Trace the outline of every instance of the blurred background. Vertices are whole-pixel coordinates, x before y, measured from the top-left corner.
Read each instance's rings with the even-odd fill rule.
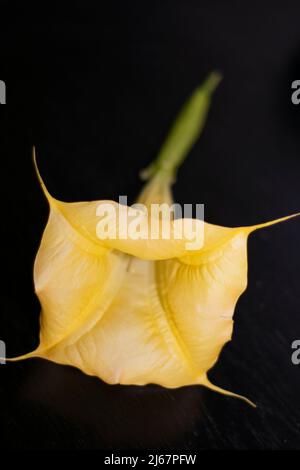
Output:
[[[69,201],[114,198],[126,193],[132,203],[141,186],[138,174],[155,156],[180,106],[198,84],[213,70],[219,70],[224,78],[216,93],[204,132],[180,171],[173,191],[179,203],[205,203],[205,220],[215,224],[231,226],[256,223],[300,211],[300,107],[291,103],[291,82],[300,78],[300,4],[297,0],[248,2],[207,0],[113,1],[104,3],[87,1],[15,2],[0,0],[0,79],[6,82],[7,104],[0,106],[1,209],[2,263],[0,339],[6,342],[9,357],[30,351],[38,345],[39,305],[33,291],[32,270],[34,259],[47,218],[48,210],[34,171],[31,155],[34,143],[41,174],[54,197]],[[194,451],[205,449],[300,449],[300,367],[291,363],[291,342],[300,338],[299,243],[300,220],[294,220],[251,235],[249,243],[249,287],[237,304],[233,341],[226,345],[217,364],[209,375],[214,383],[247,396],[259,406],[254,410],[242,402],[196,387],[168,390],[151,385],[144,387],[109,386],[74,369],[36,360],[0,366],[1,427],[5,431],[0,447],[14,449],[154,449]]]

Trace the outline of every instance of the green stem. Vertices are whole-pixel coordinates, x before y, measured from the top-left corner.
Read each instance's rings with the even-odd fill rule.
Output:
[[[198,138],[204,126],[210,105],[212,95],[221,79],[221,75],[217,72],[212,72],[208,77],[203,84],[198,87],[184,105],[180,111],[164,143],[161,148],[157,157],[151,165],[141,172],[141,177],[146,180],[158,173],[164,174],[168,177],[174,178],[178,168],[185,159],[191,148]]]

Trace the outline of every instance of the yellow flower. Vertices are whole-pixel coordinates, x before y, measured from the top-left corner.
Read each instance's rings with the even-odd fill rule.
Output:
[[[42,187],[50,205],[50,215],[34,265],[35,290],[42,306],[40,344],[36,351],[16,359],[40,357],[62,364],[75,366],[87,374],[97,376],[109,384],[141,384],[154,383],[170,388],[196,384],[200,384],[225,394],[239,396],[212,385],[206,374],[216,362],[224,344],[231,339],[235,304],[247,285],[247,237],[255,230],[285,219],[249,227],[228,228],[204,223],[204,247],[193,251],[186,249],[186,237],[175,238],[177,220],[171,221],[171,233],[168,240],[160,236],[156,239],[143,238],[99,237],[96,232],[98,209],[108,201],[65,203],[51,197],[39,175]],[[171,186],[176,171],[201,131],[208,111],[211,95],[219,80],[218,74],[212,74],[205,83],[195,91],[181,112],[157,159],[142,175],[149,179],[137,202],[147,205],[164,202],[172,205]],[[117,212],[130,216],[131,208],[110,201]]]

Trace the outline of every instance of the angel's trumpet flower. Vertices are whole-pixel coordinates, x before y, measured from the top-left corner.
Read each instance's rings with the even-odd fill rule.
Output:
[[[109,384],[130,384],[141,385],[153,383],[169,388],[199,384],[228,395],[239,396],[212,385],[206,374],[216,362],[224,344],[232,338],[234,308],[247,283],[247,238],[251,232],[286,219],[282,219],[250,227],[229,228],[204,223],[204,245],[198,250],[187,250],[185,237],[174,237],[179,220],[171,221],[170,237],[166,239],[160,235],[155,239],[141,237],[137,239],[97,234],[98,213],[105,201],[66,203],[51,197],[39,175],[41,184],[50,206],[49,218],[34,265],[35,290],[42,306],[40,344],[36,350],[17,359],[39,357],[63,364],[75,366],[87,374],[97,376]],[[176,171],[202,130],[208,110],[211,96],[219,80],[218,74],[214,73],[193,94],[181,111],[157,159],[142,175],[149,180],[137,201],[149,206],[154,202],[172,204],[171,187]],[[117,213],[121,211],[129,216],[131,208],[111,202]]]

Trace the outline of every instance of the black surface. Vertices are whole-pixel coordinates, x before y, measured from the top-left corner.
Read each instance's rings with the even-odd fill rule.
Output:
[[[291,82],[300,78],[300,5],[298,1],[168,1],[109,2],[105,7],[97,2],[19,2],[1,1],[0,58],[0,78],[7,84],[7,105],[0,107],[2,278],[0,338],[6,342],[9,357],[29,351],[37,345],[39,305],[33,293],[32,264],[47,217],[47,207],[38,185],[31,161],[31,145],[36,144],[40,169],[51,192],[57,197],[68,201],[111,198],[127,193],[132,201],[141,186],[137,174],[155,155],[179,107],[197,84],[214,68],[223,72],[224,79],[216,94],[205,131],[179,174],[174,196],[181,203],[205,203],[206,221],[230,226],[255,223],[299,211],[300,139],[300,109],[291,104]],[[156,386],[140,387],[109,386],[74,369],[36,360],[0,366],[1,429],[5,431],[0,447],[14,449],[183,449],[188,452],[203,449],[300,449],[300,367],[291,363],[291,342],[300,338],[299,243],[300,220],[294,220],[252,235],[249,244],[249,287],[237,304],[233,341],[225,347],[210,377],[219,385],[250,397],[258,405],[257,409],[198,387],[188,387],[171,391]]]

